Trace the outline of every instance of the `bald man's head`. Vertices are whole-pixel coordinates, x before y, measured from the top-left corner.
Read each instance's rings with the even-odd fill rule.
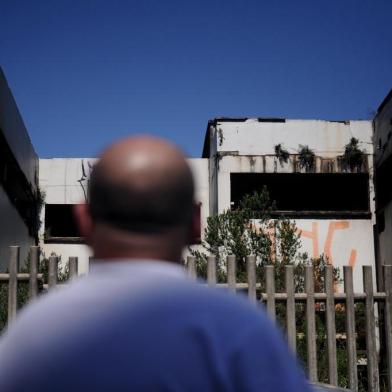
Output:
[[[194,190],[192,174],[183,154],[174,146],[163,140],[147,136],[140,136],[126,139],[114,144],[105,150],[92,172],[90,180],[90,212],[93,223],[103,223],[119,230],[131,233],[151,234],[164,232],[177,227],[189,227],[192,219]]]

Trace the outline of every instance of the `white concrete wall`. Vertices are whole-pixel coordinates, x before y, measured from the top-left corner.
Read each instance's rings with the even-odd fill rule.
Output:
[[[209,182],[208,159],[196,158],[188,159],[188,162],[191,168],[194,177],[195,185],[195,200],[197,203],[201,203],[201,233],[202,239],[207,223],[207,218],[209,215]],[[202,248],[198,245],[193,245],[192,248],[195,249],[199,249]]]
[[[375,266],[374,244],[373,233],[373,225],[372,220],[351,220],[347,219],[335,220],[325,219],[327,220],[297,219],[295,221],[298,229],[301,233],[302,250],[307,252],[312,257],[317,257],[321,254],[326,255],[330,263],[339,268],[341,278],[343,278],[343,266],[348,265],[353,267],[354,282],[355,290],[359,292],[363,290],[362,275],[362,267],[366,265]],[[376,277],[376,271],[373,270],[374,284]]]
[[[55,158],[51,159],[40,159],[39,164],[39,182],[41,189],[45,194],[45,202],[49,204],[76,204],[85,201],[85,192],[87,189],[87,184],[91,168],[96,160],[92,158]]]
[[[369,154],[373,153],[372,134],[373,134],[371,121],[351,121],[346,123],[315,120],[287,120],[283,123],[265,122],[260,122],[256,119],[250,119],[243,122],[218,122],[216,128],[218,133],[217,142],[217,150],[222,152],[225,151],[237,151],[239,155],[266,155],[275,153],[274,149],[277,144],[282,143],[291,154],[298,153],[298,145],[307,145],[314,151],[316,155],[321,155],[325,157],[332,157],[342,153],[345,144],[349,142],[352,136],[360,140],[362,148]]]
[[[88,179],[91,168],[96,159],[88,158],[79,159],[77,158],[56,158],[52,159],[40,159],[39,164],[39,179],[40,189],[44,192],[46,204],[76,204],[84,202],[87,189]],[[41,219],[43,223],[40,232],[40,245],[45,256],[49,256],[53,253],[61,257],[62,263],[67,262],[68,258],[76,255],[79,259],[79,273],[83,274],[88,271],[89,259],[91,255],[90,249],[85,244],[66,244],[44,243],[44,236],[45,208],[43,208],[41,214]]]
[[[76,204],[84,202],[87,189],[90,171],[96,160],[92,158],[56,158],[52,159],[40,159],[40,186],[45,194],[45,203],[50,204]],[[206,224],[207,217],[209,214],[209,194],[208,163],[208,159],[189,159],[188,161],[194,176],[195,184],[195,201],[201,203],[201,225],[203,234]],[[40,233],[40,242],[44,253],[48,257],[52,252],[62,257],[62,261],[66,261],[71,256],[79,256],[79,273],[86,273],[88,270],[88,265],[91,252],[87,246],[82,244],[66,244],[44,243],[44,226],[43,224]],[[45,208],[43,208],[41,220],[44,222],[45,215]],[[197,245],[193,248],[199,248]]]

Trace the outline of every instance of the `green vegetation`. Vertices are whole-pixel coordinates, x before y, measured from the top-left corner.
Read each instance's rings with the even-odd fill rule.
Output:
[[[342,165],[345,170],[356,171],[361,171],[363,165],[365,161],[365,152],[359,149],[358,144],[359,146],[359,140],[353,137],[348,144],[346,144],[344,153],[342,157]]]
[[[277,159],[278,159],[281,166],[285,163],[287,163],[289,159],[289,152],[285,149],[284,148],[282,144],[278,144],[276,145],[275,146],[275,155]]]
[[[304,169],[308,172],[314,171],[315,167],[315,153],[306,144],[305,146],[301,145],[300,144],[300,149],[298,155],[300,169]]]

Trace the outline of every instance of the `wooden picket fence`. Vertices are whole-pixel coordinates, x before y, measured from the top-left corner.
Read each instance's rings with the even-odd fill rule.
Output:
[[[288,264],[285,268],[285,292],[279,293],[275,291],[274,266],[264,266],[265,286],[265,292],[260,292],[262,285],[256,279],[256,256],[250,256],[246,257],[247,277],[247,283],[236,283],[236,256],[227,256],[227,283],[217,283],[217,264],[215,256],[208,256],[207,261],[207,284],[225,287],[232,291],[241,290],[246,290],[250,300],[254,302],[261,301],[265,303],[267,311],[272,318],[276,318],[276,302],[285,302],[286,331],[289,344],[295,352],[297,344],[296,317],[296,303],[304,303],[306,307],[306,331],[307,359],[308,375],[311,382],[318,382],[316,320],[315,321],[316,303],[324,303],[325,310],[329,385],[338,386],[338,374],[336,345],[337,337],[335,321],[336,305],[343,303],[345,312],[347,359],[348,369],[348,378],[350,390],[358,392],[358,380],[355,317],[355,303],[365,303],[366,352],[368,381],[368,391],[380,391],[379,357],[377,348],[378,344],[376,334],[376,312],[375,305],[379,303],[378,310],[382,309],[385,327],[384,338],[387,368],[387,390],[392,392],[392,266],[384,266],[383,275],[384,292],[376,292],[373,287],[372,266],[363,266],[363,292],[359,293],[354,292],[352,267],[344,266],[344,293],[339,293],[334,291],[334,273],[332,264],[326,267],[324,280],[325,292],[319,293],[314,293],[314,275],[312,266],[305,267],[305,292],[301,293],[295,292],[294,275],[294,266]],[[196,278],[196,262],[194,257],[189,256],[186,263],[189,275]]]
[[[358,391],[358,365],[356,344],[355,303],[364,303],[366,339],[367,384],[369,391],[380,391],[380,381],[377,328],[376,318],[378,313],[382,312],[384,327],[381,344],[385,346],[387,370],[387,390],[392,392],[392,266],[384,266],[383,273],[384,292],[374,291],[372,268],[368,266],[363,267],[363,292],[354,292],[353,283],[353,272],[350,266],[344,266],[344,293],[334,291],[334,271],[331,265],[326,266],[324,281],[325,292],[314,292],[313,266],[305,266],[305,292],[295,292],[294,269],[292,265],[285,266],[285,292],[275,292],[275,272],[273,266],[264,266],[265,286],[257,281],[255,256],[246,257],[247,283],[236,282],[236,256],[227,256],[227,283],[217,283],[217,262],[214,256],[207,257],[207,284],[220,287],[225,287],[232,291],[245,291],[252,302],[264,302],[270,316],[275,320],[277,302],[283,302],[285,306],[286,332],[289,345],[295,351],[297,346],[298,336],[296,322],[296,304],[304,304],[306,312],[306,338],[308,375],[311,382],[318,382],[316,319],[316,304],[323,303],[327,344],[329,385],[338,386],[337,348],[336,350],[337,335],[335,320],[337,304],[344,304],[349,388],[353,391]],[[38,272],[39,260],[39,247],[31,247],[28,273],[19,273],[19,247],[11,246],[8,273],[0,273],[0,281],[8,283],[8,326],[11,326],[17,312],[18,281],[29,281],[29,299],[34,299],[39,293],[39,286],[47,291],[57,285],[59,257],[53,256],[49,257],[48,278],[46,285],[42,284],[43,275]],[[78,257],[70,257],[68,262],[70,279],[78,275]],[[196,259],[190,255],[186,261],[186,267],[190,276],[196,278]],[[265,292],[260,291],[265,287]]]

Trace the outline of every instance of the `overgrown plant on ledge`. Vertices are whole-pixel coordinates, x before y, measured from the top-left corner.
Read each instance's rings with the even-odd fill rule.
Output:
[[[300,145],[299,148],[298,158],[299,160],[299,165],[301,169],[305,169],[307,171],[313,171],[315,167],[315,153],[306,145]]]
[[[345,145],[345,150],[343,155],[341,158],[343,169],[353,171],[358,170],[356,171],[361,171],[363,165],[365,161],[365,152],[359,149],[359,140],[353,137],[352,137],[349,143]]]
[[[279,144],[275,145],[275,155],[279,162],[282,167],[283,165],[283,164],[288,162],[289,156],[289,152],[285,149],[284,148],[280,142]]]

